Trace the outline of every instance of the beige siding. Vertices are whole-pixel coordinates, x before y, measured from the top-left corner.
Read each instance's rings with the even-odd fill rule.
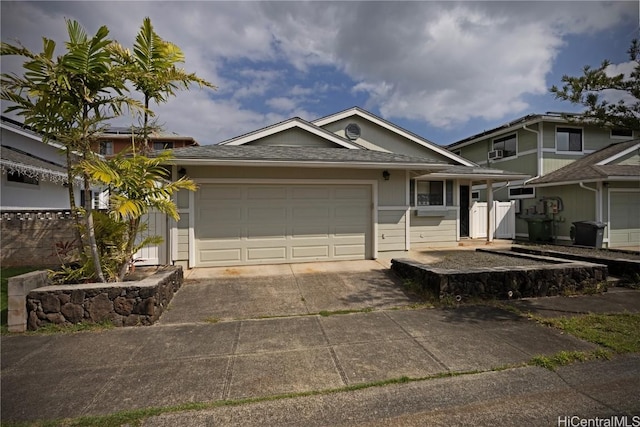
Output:
[[[450,163],[454,163],[452,160],[436,152],[429,148],[416,143],[380,126],[358,117],[350,117],[323,126],[327,130],[343,137],[345,136],[344,128],[350,123],[355,123],[361,128],[361,137],[354,141],[357,143],[364,146],[369,149],[396,153],[414,156],[419,156],[432,158]]]
[[[387,251],[405,250],[406,230],[405,226],[406,222],[406,210],[389,211],[383,210],[378,212],[378,250],[382,252]]]
[[[292,146],[315,147],[324,147],[335,148],[337,145],[319,136],[300,129],[294,128],[250,142],[245,145],[264,146]]]
[[[189,260],[189,214],[182,213],[180,219],[177,224],[177,249],[178,249],[177,253],[178,257],[176,261],[181,260]]]
[[[442,246],[453,246],[457,245],[456,237],[457,233],[456,209],[448,209],[446,216],[438,217],[420,217],[416,216],[415,211],[411,210],[410,227],[410,238],[412,248],[431,246],[437,247]]]
[[[625,165],[636,166],[640,165],[640,152],[637,150],[627,155],[620,158],[613,162],[611,163],[614,164]]]

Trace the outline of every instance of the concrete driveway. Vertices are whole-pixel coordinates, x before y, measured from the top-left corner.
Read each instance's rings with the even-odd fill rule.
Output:
[[[172,324],[280,316],[305,315],[327,311],[377,309],[405,306],[416,302],[404,293],[401,280],[395,277],[384,265],[373,260],[357,261],[327,262],[238,267],[198,268],[186,272],[184,284],[174,297],[169,307],[161,317],[159,324]]]

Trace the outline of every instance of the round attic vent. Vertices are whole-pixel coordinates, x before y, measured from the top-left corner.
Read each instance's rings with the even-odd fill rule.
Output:
[[[355,123],[351,123],[346,126],[345,130],[345,134],[348,139],[353,141],[359,138],[361,134],[361,130],[359,126]]]

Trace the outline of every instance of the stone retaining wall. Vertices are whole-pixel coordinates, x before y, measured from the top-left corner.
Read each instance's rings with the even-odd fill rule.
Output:
[[[522,246],[513,246],[511,251],[522,253],[547,256],[559,258],[607,265],[609,274],[618,277],[624,278],[635,283],[640,283],[640,261],[636,260],[621,258],[598,257],[596,251],[594,256],[589,256],[562,252],[561,247],[556,251],[533,248]],[[606,250],[610,253],[616,253],[616,251]]]
[[[34,330],[48,323],[60,324],[91,323],[107,321],[116,326],[150,325],[157,321],[170,302],[174,294],[181,286],[183,279],[182,267],[166,267],[166,268],[138,282],[98,283],[75,285],[43,286],[30,291],[26,297],[26,325],[29,330]]]
[[[501,299],[548,296],[595,291],[606,291],[607,266],[603,265],[584,263],[569,263],[550,265],[511,267],[476,268],[463,270],[450,270],[431,268],[427,265],[408,259],[392,259],[391,270],[403,278],[411,281],[414,288],[422,296],[429,299],[439,299],[450,296],[466,298],[471,297],[485,299]]]

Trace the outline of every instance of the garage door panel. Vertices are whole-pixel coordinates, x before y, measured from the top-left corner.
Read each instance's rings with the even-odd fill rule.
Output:
[[[612,192],[610,195],[610,219],[609,242],[609,247],[619,247],[640,246],[640,215],[637,214],[640,212],[640,192]]]
[[[247,200],[285,200],[287,197],[287,189],[284,187],[268,187],[259,186],[255,187],[247,187]]]
[[[363,256],[364,254],[362,246],[363,245],[347,244],[344,245],[336,244],[332,247],[334,247],[334,257],[338,257],[342,258],[346,257]]]
[[[280,247],[249,248],[247,250],[247,261],[273,260],[287,260],[287,249],[285,245]]]
[[[196,249],[196,266],[230,265],[341,259],[362,259],[366,257],[371,237],[371,186],[363,185],[224,185],[214,191],[215,184],[204,184],[196,195]],[[200,197],[201,190],[204,197]]]
[[[292,221],[300,220],[304,221],[311,220],[321,220],[323,219],[328,220],[330,217],[330,209],[326,206],[316,205],[318,206],[296,207],[292,208]]]
[[[201,250],[199,251],[200,257],[200,263],[236,263],[241,261],[241,250],[236,248],[237,249],[221,249]]]
[[[330,249],[328,245],[323,245],[319,246],[294,246],[292,249],[292,257],[295,259],[324,258],[329,257],[329,253]]]
[[[213,200],[217,201],[220,200],[242,200],[242,188],[239,186],[202,186],[198,191],[200,201]]]
[[[292,187],[291,192],[291,198],[294,200],[306,200],[310,199],[315,200],[329,200],[331,193],[331,188],[315,187]]]
[[[287,210],[285,207],[251,206],[247,208],[247,219],[250,221],[258,221],[263,222],[265,221],[275,223],[281,223],[286,222],[287,216]]]
[[[336,199],[357,200],[368,200],[370,192],[368,188],[355,188],[351,187],[349,188],[336,188],[334,194]]]
[[[267,224],[261,225],[258,224],[254,225],[250,225],[246,227],[246,236],[247,240],[286,240],[287,230],[286,224]]]

